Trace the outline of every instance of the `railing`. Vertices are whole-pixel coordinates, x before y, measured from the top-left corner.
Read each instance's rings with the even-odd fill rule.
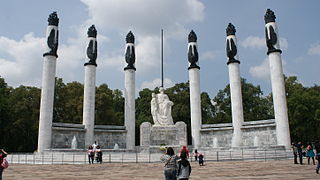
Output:
[[[286,150],[232,150],[230,151],[209,151],[203,152],[205,161],[262,161],[273,160],[288,159],[292,159],[293,157],[292,151]],[[61,164],[59,165],[68,164],[88,164],[89,162],[87,154],[82,152],[54,152],[50,153],[46,153],[22,154],[16,153],[12,153],[8,155],[7,159],[9,163],[16,164]],[[124,152],[108,152],[103,152],[103,163],[151,163],[160,162],[161,153],[156,153]],[[191,153],[190,156],[189,161],[194,161],[194,158]]]

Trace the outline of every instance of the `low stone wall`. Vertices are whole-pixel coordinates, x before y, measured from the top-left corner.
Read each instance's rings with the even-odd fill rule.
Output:
[[[264,120],[244,122],[242,129],[241,127],[242,133],[242,140],[243,147],[261,148],[274,146],[277,144],[276,137],[276,127],[274,118],[269,120]],[[220,124],[207,124],[203,125],[200,131],[201,137],[201,147],[208,147],[220,149],[231,149],[231,142],[233,134],[233,130],[232,123],[222,123]]]
[[[126,147],[126,135],[127,131],[125,127],[126,126],[111,126],[99,125],[95,125],[94,134],[94,140],[104,149],[113,149],[115,146],[115,144],[118,144],[118,148],[121,149],[125,149]]]
[[[77,143],[77,149],[86,149],[89,147],[85,147],[85,133],[86,131],[84,125],[80,124],[60,123],[53,123],[52,130],[52,149],[71,149],[72,140],[75,135]],[[104,149],[113,149],[116,143],[120,149],[126,149],[126,132],[125,126],[113,126],[95,125],[94,132],[94,140]]]
[[[84,125],[80,124],[60,123],[53,123],[52,128],[52,143],[51,145],[52,149],[71,149],[72,140],[75,135],[77,143],[77,148],[80,149],[85,149],[85,131]]]

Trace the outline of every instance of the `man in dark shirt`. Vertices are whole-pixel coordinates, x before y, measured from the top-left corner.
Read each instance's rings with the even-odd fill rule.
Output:
[[[301,142],[298,142],[296,145],[297,150],[299,158],[299,161],[302,166],[303,163],[303,159],[302,150],[303,146],[302,146]]]

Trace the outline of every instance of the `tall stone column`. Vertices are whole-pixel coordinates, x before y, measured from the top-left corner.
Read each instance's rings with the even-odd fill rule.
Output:
[[[48,21],[48,25],[46,34],[47,40],[46,53],[43,54],[44,60],[43,64],[42,85],[41,93],[40,112],[39,122],[38,145],[38,152],[42,152],[47,149],[51,149],[52,124],[53,112],[54,89],[55,85],[56,61],[57,57],[58,57],[57,53],[58,45],[58,32],[59,34],[58,27],[59,19],[56,12],[54,12],[49,15]]]
[[[200,68],[198,64],[197,38],[197,37],[193,30],[189,33],[188,40],[188,57],[189,65],[188,69],[189,71],[189,77],[190,97],[191,119],[191,129],[192,143],[195,149],[198,149],[200,146],[200,132],[202,121],[201,107],[200,86],[200,74],[199,72]]]
[[[240,62],[238,57],[237,48],[237,40],[235,34],[236,30],[234,26],[230,23],[229,24],[226,30],[227,37],[226,40],[226,51],[228,59],[227,65],[228,65],[229,72],[230,88],[231,100],[232,120],[233,128],[232,147],[238,147],[242,145],[242,135],[241,128],[244,121],[243,112],[242,94],[241,89],[240,68],[239,66]]]
[[[126,46],[125,59],[128,65],[124,68],[125,74],[125,124],[127,131],[126,144],[126,148],[129,149],[134,149],[135,147],[135,73],[136,69],[134,65],[135,61],[135,53],[134,40],[134,36],[132,32],[131,31],[127,34],[126,39]]]
[[[289,149],[290,147],[290,132],[289,127],[287,107],[285,89],[284,77],[282,65],[281,55],[282,51],[280,49],[279,38],[278,33],[277,26],[275,22],[276,16],[273,14],[275,13],[268,8],[264,17],[265,23],[266,42],[268,49],[267,53],[269,60],[270,70],[272,90],[275,118],[276,124],[277,144],[282,145]]]
[[[89,44],[87,48],[87,56],[90,60],[88,62],[84,64],[85,68],[84,94],[83,111],[83,125],[85,125],[86,132],[85,135],[85,147],[87,147],[92,144],[93,144],[94,140],[94,131],[95,109],[95,99],[96,77],[96,71],[97,63],[96,65],[97,53],[97,39],[96,41],[97,32],[94,25],[92,25],[88,30],[87,35],[88,33]]]

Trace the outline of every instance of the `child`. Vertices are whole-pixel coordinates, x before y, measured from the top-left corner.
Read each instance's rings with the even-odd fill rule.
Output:
[[[202,153],[200,153],[198,157],[199,159],[199,165],[202,166],[204,165],[204,157]]]
[[[191,166],[188,160],[187,159],[187,154],[186,152],[182,152],[180,156],[180,160],[177,163],[178,168],[177,171],[177,179],[182,180],[188,180],[191,172]]]
[[[197,161],[198,157],[199,153],[198,155],[198,152],[196,148],[194,152],[195,161]]]

